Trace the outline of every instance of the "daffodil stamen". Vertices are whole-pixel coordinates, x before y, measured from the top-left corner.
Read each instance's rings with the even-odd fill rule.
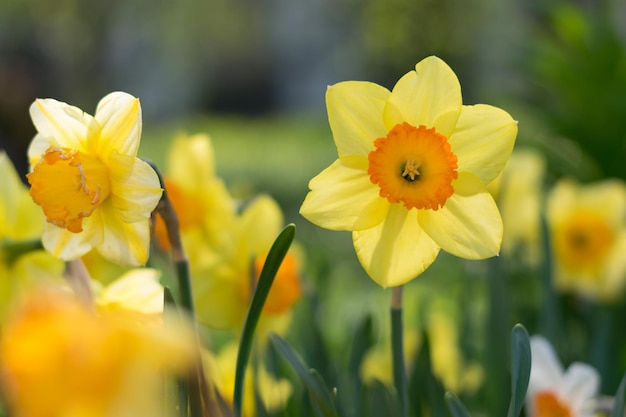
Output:
[[[27,177],[31,187],[30,194],[35,202],[42,207],[48,222],[77,234],[83,230],[82,225],[83,218],[88,217],[110,195],[110,185],[106,167],[101,161],[96,158],[81,154],[78,150],[54,147],[50,147],[46,150],[41,159]]]
[[[409,159],[406,163],[404,169],[402,173],[402,177],[403,177],[407,180],[414,181],[420,174],[419,170],[418,170],[421,165],[421,164],[417,162],[412,159]]]
[[[413,208],[438,210],[454,192],[451,182],[459,177],[457,171],[458,165],[456,156],[452,151],[446,137],[438,133],[434,128],[430,129],[424,126],[415,127],[405,122],[394,126],[388,133],[386,137],[376,139],[374,143],[376,149],[368,154],[369,166],[368,173],[372,182],[380,187],[380,196],[386,198],[392,203],[402,202],[407,209]]]

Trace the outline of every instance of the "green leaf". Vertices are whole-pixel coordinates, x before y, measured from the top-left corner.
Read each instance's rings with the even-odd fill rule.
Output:
[[[303,362],[293,350],[286,341],[273,333],[270,337],[271,342],[274,347],[287,362],[300,378],[302,382],[307,389],[309,393],[311,400],[316,408],[320,411],[321,415],[328,417],[338,417],[335,407],[333,397],[322,378],[317,371],[307,368]]]
[[[273,244],[268,254],[260,275],[244,324],[240,342],[236,364],[235,384],[233,402],[234,416],[241,416],[242,411],[243,387],[245,372],[252,346],[253,336],[265,302],[277,272],[293,240],[295,233],[295,225],[289,223],[281,232]]]
[[[445,399],[449,410],[453,417],[470,417],[470,415],[463,403],[453,394],[450,392],[445,392]]]
[[[610,414],[610,417],[623,417],[625,410],[626,388],[626,372],[622,379],[615,396],[614,403],[613,407]]]
[[[524,327],[520,324],[516,324],[513,328],[511,336],[511,399],[507,416],[510,417],[518,417],[523,406],[528,386],[531,364],[531,355],[529,335]]]

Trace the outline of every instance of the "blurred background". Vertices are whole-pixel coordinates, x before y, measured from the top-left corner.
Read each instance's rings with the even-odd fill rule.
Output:
[[[307,247],[309,283],[316,295],[300,314],[315,314],[324,329],[323,341],[311,341],[311,334],[299,334],[301,353],[332,380],[336,373],[320,353],[320,346],[340,351],[352,336],[344,330],[380,305],[387,310],[389,293],[374,286],[357,264],[348,233],[325,232],[301,219],[297,211],[306,194],[308,181],[337,157],[327,122],[324,97],[326,86],[345,80],[370,80],[391,89],[396,80],[427,55],[439,55],[453,68],[461,81],[465,104],[487,103],[506,109],[519,123],[517,149],[530,148],[540,151],[547,161],[546,184],[565,175],[584,182],[610,177],[626,179],[626,16],[626,3],[621,0],[592,1],[518,0],[233,0],[134,0],[3,0],[0,4],[0,148],[5,148],[21,174],[27,173],[26,149],[35,132],[27,109],[35,98],[52,97],[93,113],[100,98],[119,89],[141,98],[144,131],[140,154],[163,166],[171,140],[179,133],[209,133],[217,154],[217,170],[235,194],[270,193],[283,206],[286,221],[298,224],[298,237]],[[415,284],[444,287],[457,306],[465,356],[481,361],[485,350],[484,310],[508,299],[489,292],[489,272],[498,266],[453,260],[444,254]],[[593,349],[585,342],[594,337],[584,311],[580,322],[566,328],[580,343],[564,350],[566,360],[587,360],[605,368],[604,390],[614,392],[626,362],[626,351],[610,351],[620,366],[612,366],[602,348]],[[512,323],[523,321],[531,333],[542,327],[532,309],[539,305],[538,284],[528,285],[526,275],[512,276],[501,290],[520,297],[496,325],[505,344]],[[486,373],[493,387],[506,378],[504,354],[498,375]],[[473,397],[476,404],[490,396],[494,410],[500,410],[496,393]],[[595,327],[605,338],[612,334],[614,322]],[[610,313],[624,313],[623,300]],[[470,275],[469,284],[457,277]],[[332,320],[340,313],[345,320]],[[315,306],[322,299],[325,308]],[[341,297],[349,292],[351,301]]]

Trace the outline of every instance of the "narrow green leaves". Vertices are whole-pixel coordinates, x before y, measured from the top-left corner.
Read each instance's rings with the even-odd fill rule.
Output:
[[[531,363],[531,355],[529,335],[524,327],[520,324],[516,324],[513,328],[511,336],[511,399],[508,412],[507,417],[518,417],[523,406],[529,382]]]
[[[240,342],[236,365],[235,384],[234,390],[233,407],[234,415],[238,417],[242,414],[243,384],[245,375],[245,371],[252,346],[253,336],[265,302],[279,268],[293,240],[295,233],[295,225],[289,223],[281,232],[273,244],[268,254],[260,275],[245,321]]]
[[[307,389],[312,402],[320,415],[326,417],[337,417],[338,415],[335,408],[333,395],[331,393],[323,379],[316,370],[308,368],[293,350],[288,343],[277,335],[273,334],[270,337],[271,343],[300,378]]]
[[[464,405],[455,395],[450,392],[445,392],[445,399],[449,410],[453,417],[471,417],[468,411]]]
[[[624,374],[615,396],[614,403],[612,410],[611,409],[610,417],[623,417],[625,412],[626,390],[626,374]]]

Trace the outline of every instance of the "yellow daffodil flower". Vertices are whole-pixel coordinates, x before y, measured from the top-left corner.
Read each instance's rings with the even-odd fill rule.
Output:
[[[554,258],[554,278],[555,288],[565,292],[573,292],[593,300],[612,301],[623,295],[623,291],[626,280],[626,212],[626,186],[621,180],[607,180],[586,185],[579,185],[570,180],[560,180],[549,193],[547,201],[547,218],[549,225]]]
[[[4,316],[6,308],[19,297],[20,293],[35,284],[50,280],[57,282],[61,281],[64,268],[64,263],[41,249],[40,240],[43,227],[43,218],[41,211],[29,196],[28,189],[20,180],[14,167],[7,155],[4,151],[0,151],[0,318]]]
[[[246,368],[244,385],[243,412],[243,417],[255,417],[256,413],[255,399],[257,395],[266,411],[272,414],[278,413],[284,409],[293,391],[293,387],[287,379],[277,378],[271,375],[262,364]],[[202,352],[208,379],[217,389],[226,402],[232,406],[234,397],[234,390],[236,363],[238,348],[238,344],[232,343],[222,348],[216,356],[207,351]]]
[[[149,217],[159,200],[162,192],[157,175],[149,165],[136,157],[141,136],[141,111],[139,100],[126,93],[116,92],[103,97],[97,107],[94,117],[77,108],[53,99],[38,99],[30,107],[31,117],[38,132],[31,143],[28,153],[33,171],[27,175],[31,187],[30,194],[35,202],[42,208],[47,220],[42,239],[44,247],[54,255],[64,260],[76,259],[95,247],[106,257],[120,264],[129,265],[142,265],[147,261],[149,242]]]
[[[248,204],[237,220],[235,228],[231,231],[235,243],[233,252],[223,253],[223,260],[211,268],[197,271],[192,277],[195,303],[198,320],[212,328],[231,329],[239,329],[243,324],[251,299],[255,282],[258,278],[267,253],[283,226],[283,215],[277,203],[269,196],[261,195]],[[258,331],[261,335],[266,327],[281,334],[288,324],[292,308],[301,296],[298,261],[292,249],[287,255],[277,274],[265,304]]]
[[[339,83],[328,88],[326,98],[329,120],[339,158],[309,183],[310,191],[301,208],[301,214],[310,221],[327,229],[352,231],[357,257],[371,278],[384,287],[401,285],[421,274],[435,259],[441,248],[454,255],[468,259],[484,259],[498,254],[502,237],[502,222],[495,202],[484,186],[495,178],[503,168],[512,150],[517,132],[517,123],[503,110],[486,105],[463,106],[459,83],[453,71],[439,58],[429,56],[397,82],[392,91],[373,83],[352,81]]]
[[[490,183],[488,187],[496,199],[502,215],[504,230],[502,245],[502,252],[516,259],[521,258],[530,265],[535,265],[539,263],[542,250],[541,245],[541,221],[540,216],[542,209],[543,184],[546,166],[544,157],[537,151],[530,149],[513,151],[506,166],[498,178]]]
[[[531,349],[532,363],[528,388],[526,396],[526,408],[528,417],[591,417],[595,415],[591,401],[598,393],[600,377],[597,371],[589,365],[577,362],[571,364],[567,371],[564,371],[561,364],[549,342],[541,336],[532,336],[531,341]]]
[[[236,206],[222,180],[216,175],[214,150],[209,137],[203,134],[197,134],[190,137],[181,135],[174,140],[168,154],[167,171],[165,178],[165,185],[168,197],[178,216],[181,236],[185,250],[193,268],[206,267],[219,260],[220,256],[217,252],[231,241],[230,233],[235,221]],[[157,243],[161,249],[169,249],[169,242],[164,222],[159,216],[155,226]]]
[[[168,327],[141,326],[136,322],[105,314],[98,314],[77,301],[70,292],[46,287],[32,293],[11,315],[3,326],[0,342],[0,377],[3,399],[11,415],[18,417],[112,416],[131,415],[158,415],[162,413],[164,376],[183,376],[191,365],[194,351],[193,338],[189,329],[182,331]]]

